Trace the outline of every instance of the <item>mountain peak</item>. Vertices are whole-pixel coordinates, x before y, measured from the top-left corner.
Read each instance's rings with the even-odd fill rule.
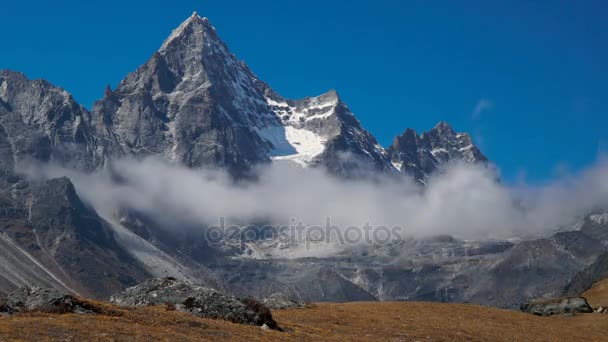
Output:
[[[397,137],[387,151],[394,166],[403,173],[411,175],[416,179],[424,183],[425,179],[432,173],[439,169],[441,165],[453,161],[462,161],[468,163],[486,163],[487,159],[473,142],[469,134],[465,133],[456,133],[451,126],[446,121],[441,121],[432,129],[419,135],[413,129],[408,129],[401,135]]]
[[[203,26],[203,29],[207,29],[215,31],[214,27],[210,24],[207,18],[199,16],[198,12],[194,11],[190,17],[189,17],[176,28],[172,32],[170,36],[165,40],[159,51],[165,50],[171,42],[177,38],[182,36],[187,30],[191,26],[195,25],[199,25]]]
[[[341,102],[341,100],[340,96],[336,90],[332,89],[329,90],[329,91],[323,94],[318,97],[319,99],[331,101],[337,104],[340,102]]]
[[[447,122],[445,121],[441,121],[433,128],[436,130],[453,130],[452,126]]]

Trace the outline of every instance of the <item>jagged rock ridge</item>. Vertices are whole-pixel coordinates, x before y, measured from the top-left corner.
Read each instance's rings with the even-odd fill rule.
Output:
[[[402,173],[412,176],[416,179],[423,182],[434,172],[443,165],[449,162],[459,161],[469,163],[486,163],[488,160],[474,144],[470,135],[466,133],[456,133],[450,125],[445,122],[441,122],[431,130],[418,135],[414,130],[408,129],[401,135],[395,138],[392,145],[386,150],[393,165]]]

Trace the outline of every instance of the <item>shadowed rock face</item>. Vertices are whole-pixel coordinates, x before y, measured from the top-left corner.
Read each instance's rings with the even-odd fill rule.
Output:
[[[102,298],[148,277],[147,272],[118,245],[110,228],[96,213],[79,199],[71,182],[66,178],[54,179],[37,184],[18,179],[3,190],[7,197],[0,213],[1,243],[4,247],[0,256],[0,288],[7,292],[18,286],[29,285],[33,283],[60,290],[94,297]]]

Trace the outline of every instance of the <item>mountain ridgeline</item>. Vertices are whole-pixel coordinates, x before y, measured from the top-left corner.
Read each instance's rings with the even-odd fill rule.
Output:
[[[76,103],[69,93],[45,81],[29,80],[22,74],[10,71],[0,72],[0,154],[3,158],[3,168],[9,172],[16,161],[31,158],[44,162],[52,161],[86,170],[93,170],[120,158],[158,155],[168,160],[190,167],[208,167],[225,169],[236,175],[245,173],[255,165],[284,160],[305,166],[322,167],[339,176],[355,177],[371,171],[392,174],[403,172],[422,180],[442,163],[452,160],[474,162],[486,160],[466,134],[456,134],[445,122],[419,137],[409,129],[386,151],[371,134],[365,129],[334,90],[320,96],[296,100],[285,99],[253,74],[247,66],[233,55],[206,18],[194,14],[179,26],[146,63],[130,74],[114,89],[106,89],[104,98],[94,103],[91,113]]]
[[[42,80],[30,80],[18,72],[0,70],[0,292],[32,283],[101,299],[151,277],[171,276],[229,292],[263,298],[279,292],[304,301],[417,300],[472,302],[511,308],[532,297],[561,294],[574,286],[584,286],[605,271],[593,265],[607,252],[608,221],[597,219],[587,225],[593,229],[557,234],[549,238],[519,243],[500,241],[473,242],[447,238],[414,241],[357,254],[291,260],[267,258],[260,261],[228,246],[208,247],[201,237],[169,231],[130,207],[112,217],[103,217],[81,199],[68,177],[34,182],[15,173],[19,163],[33,161],[56,164],[88,172],[110,167],[113,160],[157,156],[171,162],[193,168],[219,168],[238,178],[247,175],[255,166],[278,162],[325,169],[334,176],[352,179],[371,175],[408,176],[425,185],[428,177],[450,162],[489,163],[467,133],[457,133],[445,122],[420,135],[409,128],[385,150],[361,124],[335,91],[298,100],[285,99],[261,80],[232,54],[209,21],[194,14],[177,28],[147,62],[125,77],[115,89],[108,88],[90,112],[77,103],[69,93]],[[411,258],[409,262],[395,263],[394,255]],[[253,241],[248,247],[260,251]]]

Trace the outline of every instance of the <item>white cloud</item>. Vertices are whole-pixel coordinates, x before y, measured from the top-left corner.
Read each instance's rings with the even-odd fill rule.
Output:
[[[493,109],[494,105],[493,101],[492,101],[488,99],[480,99],[477,103],[472,113],[472,118],[475,119],[479,118],[483,113]]]
[[[410,235],[419,237],[446,233],[464,239],[505,238],[526,235],[548,234],[557,226],[573,223],[575,219],[593,210],[608,208],[608,164],[602,161],[595,166],[575,176],[568,176],[543,186],[530,186],[523,184],[511,189],[499,183],[494,172],[481,166],[454,164],[428,180],[427,189],[422,189],[409,179],[388,179],[368,181],[339,180],[326,174],[322,170],[277,165],[260,170],[258,181],[244,184],[234,182],[222,172],[190,169],[165,163],[154,158],[141,161],[125,160],[114,163],[113,178],[106,172],[86,174],[57,167],[28,168],[28,174],[46,177],[69,176],[75,184],[79,195],[105,216],[112,215],[122,208],[134,208],[155,218],[169,229],[195,224],[199,227],[216,224],[221,216],[232,222],[247,223],[265,221],[280,225],[288,225],[291,218],[296,218],[308,225],[323,224],[326,217],[331,217],[333,224],[343,227],[363,225],[368,222],[373,226],[402,226]],[[121,182],[116,181],[116,174],[121,175]]]

